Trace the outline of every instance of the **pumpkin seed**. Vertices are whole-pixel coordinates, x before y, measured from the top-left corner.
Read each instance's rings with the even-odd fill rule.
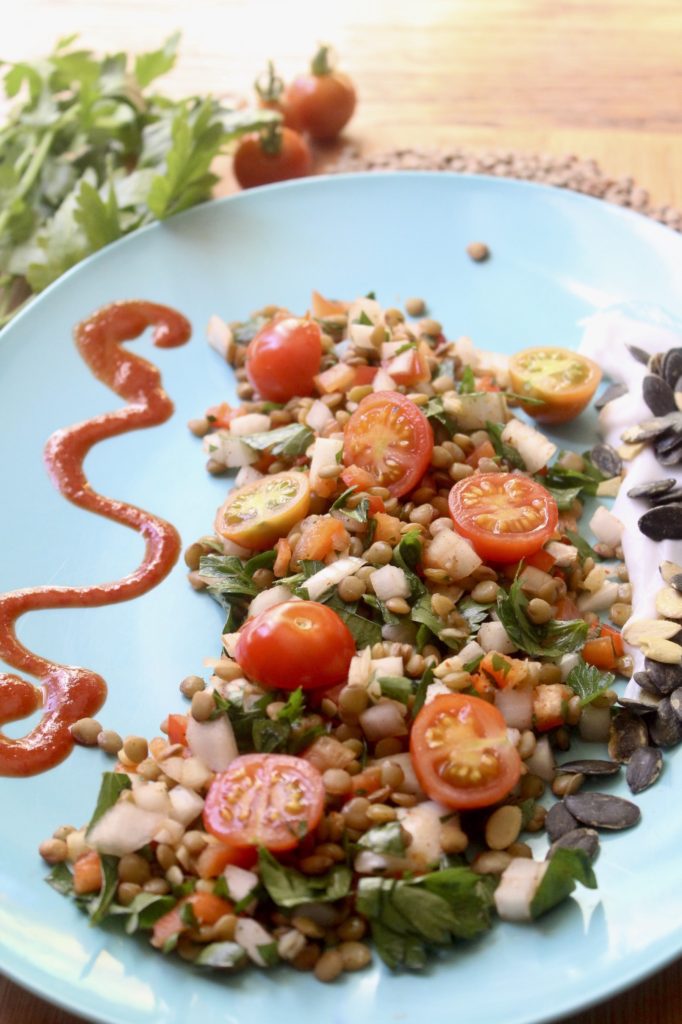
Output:
[[[623,441],[627,443],[636,443],[655,439],[661,436],[680,422],[681,417],[679,411],[675,411],[660,417],[657,417],[644,421],[640,424],[627,428],[621,436]]]
[[[655,712],[661,697],[643,690],[637,699],[625,697],[619,697],[618,701],[619,705],[640,715],[649,715]]]
[[[676,689],[682,685],[682,666],[663,663],[646,658],[644,665],[645,671],[649,677],[650,683],[654,690],[661,696],[668,696]]]
[[[648,731],[640,716],[629,710],[625,709],[616,713],[611,721],[608,745],[608,753],[613,760],[622,764],[627,764],[637,748],[648,745],[649,739]]]
[[[660,749],[647,746],[635,750],[626,770],[626,781],[632,793],[637,794],[643,791],[655,783],[660,775],[663,763],[663,757]]]
[[[627,492],[627,496],[631,498],[648,498],[652,499],[657,498],[667,493],[675,486],[676,482],[675,478],[665,478],[657,481],[652,481],[633,487]]]
[[[622,460],[617,451],[610,445],[606,443],[600,443],[593,446],[590,452],[590,458],[592,462],[603,475],[608,478],[619,476],[623,470],[623,465]]]
[[[613,383],[606,388],[594,403],[594,406],[598,411],[605,407],[608,403],[628,393],[628,389],[625,385],[617,383]]]
[[[641,814],[639,807],[628,800],[608,794],[589,792],[583,792],[565,797],[566,809],[580,822],[590,827],[617,830],[625,829],[633,826],[639,821]]]
[[[675,388],[677,382],[682,373],[682,348],[678,347],[669,349],[663,356],[661,363],[661,372],[662,376],[671,388]]]
[[[579,759],[572,761],[563,763],[557,766],[559,771],[565,773],[579,773],[588,776],[608,776],[617,774],[620,770],[620,763],[608,760],[590,759]]]
[[[555,841],[565,834],[575,829],[578,825],[578,821],[568,810],[565,802],[557,802],[550,807],[545,818],[545,828],[550,839]]]
[[[547,860],[551,859],[557,849],[563,848],[583,850],[592,861],[596,858],[599,848],[599,835],[594,829],[579,827],[565,833],[551,845],[546,856]]]
[[[658,747],[669,748],[678,745],[682,740],[682,721],[676,714],[669,697],[664,697],[658,706],[655,718],[651,722],[649,728],[652,742]]]
[[[643,349],[637,346],[626,343],[626,347],[632,356],[639,362],[648,367],[651,358],[650,354]]]
[[[642,392],[644,400],[652,413],[657,417],[665,416],[669,413],[677,411],[673,389],[662,377],[655,375],[646,375],[642,383]]]
[[[653,506],[659,506],[671,503],[677,503],[682,501],[682,487],[677,487],[664,494],[651,500]]]

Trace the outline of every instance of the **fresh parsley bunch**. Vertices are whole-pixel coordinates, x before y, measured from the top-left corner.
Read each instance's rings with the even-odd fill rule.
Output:
[[[154,91],[153,82],[174,67],[180,36],[175,33],[158,50],[132,58],[124,52],[97,57],[92,51],[75,47],[75,35],[59,40],[52,54],[37,62],[10,64],[3,79],[7,98],[19,100],[0,133],[0,326],[7,322],[20,306],[80,260],[118,238],[157,219],[163,219],[210,198],[217,177],[211,170],[212,161],[232,139],[280,118],[270,111],[233,110],[212,97],[190,97],[174,101]]]

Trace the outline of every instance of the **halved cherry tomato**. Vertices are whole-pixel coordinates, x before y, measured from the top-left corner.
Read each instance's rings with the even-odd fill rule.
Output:
[[[478,555],[484,559],[501,563],[514,562],[539,550],[554,532],[558,518],[557,503],[546,489],[528,477],[515,473],[487,473],[465,478],[454,485],[448,499],[450,514],[457,532],[471,541]]]
[[[291,128],[275,125],[260,133],[254,133],[243,136],[236,149],[233,161],[233,172],[240,186],[245,189],[308,175],[312,169],[312,156],[309,146],[301,134]]]
[[[345,465],[360,468],[368,473],[374,485],[385,486],[395,498],[402,496],[415,487],[430,465],[434,442],[432,429],[425,416],[411,400],[398,392],[382,391],[366,396],[351,416],[345,428],[343,456]]]
[[[567,422],[579,415],[592,398],[601,379],[601,370],[598,365],[581,354],[561,348],[548,346],[525,349],[511,357],[509,368],[511,387],[516,394],[542,401],[541,405],[521,402],[523,408],[532,417],[540,422],[552,424]]]
[[[609,671],[615,669],[617,664],[617,657],[615,651],[613,640],[608,636],[602,636],[589,640],[585,643],[581,652],[583,660],[587,663],[600,669]]]
[[[160,918],[154,924],[151,944],[157,948],[162,949],[169,940],[191,929],[192,925],[183,920],[182,913],[182,907],[188,903],[191,907],[194,918],[199,926],[214,924],[222,917],[233,912],[233,905],[227,901],[209,892],[195,892],[182,899],[174,908]]]
[[[286,402],[295,397],[312,395],[314,388],[314,379],[319,370],[322,352],[320,327],[314,320],[286,316],[272,319],[260,329],[248,345],[246,356],[246,370],[249,381],[262,398],[277,402]]]
[[[289,109],[302,127],[315,140],[329,140],[335,138],[350,119],[355,108],[356,96],[354,87],[348,76],[335,70],[329,61],[329,46],[321,46],[311,64],[310,72],[295,79],[286,90],[284,99]]]
[[[216,515],[215,528],[218,534],[244,547],[254,550],[264,550],[270,548],[277,539],[286,535],[297,522],[307,515],[310,503],[310,488],[307,474],[300,472],[283,472],[265,477],[232,491]]]
[[[250,754],[237,757],[225,772],[216,775],[208,790],[204,807],[203,818],[206,829],[229,846],[240,848],[263,846],[272,851],[283,851],[295,848],[307,834],[317,827],[323,812],[325,793],[322,777],[317,769],[302,758],[276,754]]]
[[[423,790],[430,798],[455,809],[468,809],[488,806],[501,800],[509,793],[520,777],[522,766],[519,754],[508,738],[506,724],[500,712],[485,700],[462,694],[437,696],[419,712],[414,721],[410,738],[410,753],[415,772]]]
[[[293,690],[300,686],[305,690],[328,688],[346,680],[351,659],[355,653],[355,643],[352,635],[340,616],[326,605],[313,601],[289,601],[266,610],[248,620],[240,631],[235,651],[235,659],[248,677],[267,688]]]
[[[306,522],[300,537],[293,550],[294,561],[309,560],[324,560],[333,550],[340,551],[348,547],[350,540],[348,533],[340,521],[329,515],[324,515]]]

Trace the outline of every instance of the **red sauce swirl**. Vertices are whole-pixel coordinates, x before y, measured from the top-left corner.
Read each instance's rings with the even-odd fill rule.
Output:
[[[161,424],[169,418],[174,408],[162,386],[159,370],[147,360],[123,348],[122,343],[138,337],[148,326],[154,328],[153,342],[162,348],[183,345],[190,338],[190,324],[181,314],[167,307],[139,300],[106,306],[76,328],[75,339],[79,352],[96,377],[129,403],[123,408],[55,432],[46,443],[45,460],[49,476],[60,492],[74,504],[140,532],[146,542],[145,557],[137,570],[119,580],[83,588],[41,586],[0,595],[0,657],[13,668],[39,679],[40,688],[11,673],[0,673],[0,725],[24,717],[43,707],[40,723],[23,737],[13,740],[0,732],[0,776],[29,776],[45,770],[62,761],[74,744],[68,727],[82,717],[94,715],[106,697],[106,682],[91,669],[56,664],[30,651],[16,638],[15,625],[20,616],[30,611],[58,608],[83,608],[118,603],[146,593],[167,575],[179,555],[180,538],[172,524],[135,506],[103,496],[92,489],[84,473],[83,462],[90,449],[101,440],[133,430]]]

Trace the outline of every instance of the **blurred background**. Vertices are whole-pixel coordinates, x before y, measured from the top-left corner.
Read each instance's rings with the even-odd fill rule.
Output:
[[[3,26],[0,58],[16,62],[49,52],[57,38],[78,31],[82,45],[107,51],[156,49],[173,30],[182,30],[178,66],[163,81],[163,90],[175,97],[201,92],[253,94],[252,82],[272,58],[285,80],[305,70],[320,41],[332,43],[358,90],[358,108],[343,137],[366,154],[406,147],[472,147],[485,150],[500,148],[595,158],[610,177],[631,176],[650,192],[654,203],[682,205],[682,3],[678,0],[342,0],[143,0],[21,0]],[[318,154],[316,167],[326,167],[338,154],[339,144]]]

